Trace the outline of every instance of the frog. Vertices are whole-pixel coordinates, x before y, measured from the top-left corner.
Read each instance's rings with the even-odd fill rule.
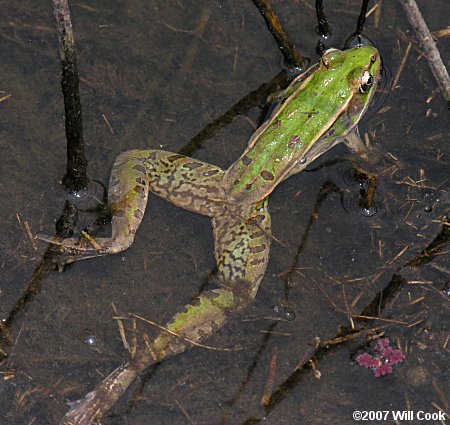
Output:
[[[267,268],[272,239],[268,198],[278,185],[290,177],[299,173],[319,157],[342,141],[354,152],[365,159],[369,156],[367,147],[359,137],[358,123],[367,110],[376,89],[381,67],[380,55],[375,47],[367,45],[346,50],[330,49],[324,53],[319,62],[297,77],[279,97],[279,103],[270,116],[251,137],[243,154],[226,170],[214,165],[184,155],[156,149],[132,150],[121,153],[116,159],[110,176],[108,198],[112,213],[111,236],[81,243],[71,237],[57,243],[73,254],[75,260],[122,252],[132,245],[146,209],[149,192],[177,206],[211,218],[214,240],[214,252],[217,266],[216,287],[204,291],[178,312],[152,341],[146,341],[146,350],[137,353],[132,362],[115,370],[98,388],[109,388],[119,381],[124,388],[147,366],[179,353],[209,337],[226,323],[229,316],[246,308],[254,299]],[[77,405],[72,410],[72,418],[90,403],[94,403],[97,398],[87,396],[84,405]]]

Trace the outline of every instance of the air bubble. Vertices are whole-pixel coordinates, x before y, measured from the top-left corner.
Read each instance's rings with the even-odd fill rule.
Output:
[[[71,203],[75,205],[79,209],[93,209],[97,208],[102,204],[102,200],[105,196],[106,191],[104,186],[99,182],[93,180],[88,183],[88,188],[76,191],[71,191],[67,196],[67,200]]]
[[[446,296],[450,298],[450,281],[446,283],[446,285],[442,291],[442,293]]]
[[[273,305],[273,311],[283,319],[287,321],[292,321],[295,319],[296,315],[293,309],[283,306],[279,305],[275,305],[274,307]]]
[[[428,205],[427,204],[424,208],[424,211],[427,212],[427,213],[432,211],[432,207]]]
[[[304,156],[300,158],[300,163],[302,164],[306,163],[306,156],[305,158]]]
[[[360,210],[361,214],[366,217],[370,217],[374,216],[377,212],[377,208],[376,205],[373,205],[369,207],[362,207]]]
[[[93,334],[88,334],[90,335],[86,335],[83,339],[83,342],[90,346],[97,346],[98,344],[98,340],[97,336]]]

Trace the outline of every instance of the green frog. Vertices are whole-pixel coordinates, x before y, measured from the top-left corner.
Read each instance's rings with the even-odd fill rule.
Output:
[[[73,238],[58,242],[74,254],[76,259],[121,252],[131,246],[145,212],[149,191],[177,206],[211,217],[214,236],[218,283],[216,288],[201,293],[193,302],[182,309],[153,341],[146,341],[146,348],[140,351],[132,362],[117,369],[79,405],[75,405],[67,417],[73,418],[89,405],[92,411],[101,412],[109,405],[98,395],[105,393],[120,381],[121,393],[146,366],[180,352],[206,338],[223,325],[230,314],[247,306],[256,295],[267,266],[272,237],[268,201],[269,194],[284,180],[301,171],[313,161],[338,143],[343,142],[352,150],[363,156],[367,154],[365,145],[358,136],[357,124],[366,111],[375,91],[380,72],[381,63],[378,51],[373,46],[364,46],[343,51],[332,49],[326,51],[320,61],[294,80],[282,94],[278,105],[269,118],[252,136],[245,151],[227,170],[183,155],[152,149],[127,151],[117,157],[111,174],[108,193],[112,214],[112,234],[109,238],[78,244]]]

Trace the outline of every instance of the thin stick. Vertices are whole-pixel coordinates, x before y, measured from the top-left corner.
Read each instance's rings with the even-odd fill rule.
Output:
[[[358,17],[356,33],[358,34],[362,34],[364,25],[367,15],[367,11],[369,0],[363,0],[361,8],[359,17]]]
[[[80,95],[79,90],[79,77],[73,32],[68,3],[68,0],[53,0],[54,13],[57,23],[57,27],[59,43],[62,72],[62,78],[61,82],[64,99],[65,113],[65,121],[67,145],[67,165],[66,174],[63,179],[63,183],[68,190],[73,191],[78,191],[84,189],[88,186],[89,180],[86,173],[87,167],[87,160],[84,154],[84,146]]]
[[[284,30],[277,16],[271,6],[268,0],[253,0],[253,2],[256,6],[265,20],[268,28],[277,42],[279,48],[284,56],[286,62],[290,65],[296,66],[303,69],[308,65],[309,60],[305,58],[297,51]]]
[[[22,215],[18,213],[16,213],[16,217],[17,217],[19,223],[24,229],[31,244],[34,251],[37,251],[37,248],[35,240],[31,231],[31,229],[27,221],[23,219]]]
[[[331,29],[326,18],[324,11],[323,4],[323,0],[316,0],[315,5],[317,21],[318,21],[318,32],[320,36],[324,37],[328,37],[331,33]]]
[[[0,103],[8,99],[13,95],[9,94],[1,97],[0,98]]]
[[[277,361],[277,348],[275,345],[272,350],[271,359],[269,365],[269,372],[265,388],[265,390],[260,402],[261,405],[265,406],[269,404],[272,393],[275,380]]]
[[[119,333],[123,344],[126,350],[131,354],[131,348],[127,340],[125,330],[122,319],[116,317],[117,324],[119,329]],[[116,316],[118,315],[118,312],[114,302],[110,302]]]
[[[406,13],[409,23],[413,28],[419,41],[422,46],[423,53],[427,60],[440,89],[449,107],[450,107],[450,80],[448,72],[443,63],[439,52],[428,28],[416,3],[415,0],[401,0],[400,2]]]
[[[182,412],[186,418],[187,421],[192,425],[196,425],[196,424],[186,410],[177,399],[174,399],[174,401]]]
[[[403,70],[410,51],[412,45],[411,41],[407,47],[404,54],[401,62],[393,80],[391,85],[392,89],[392,92],[396,88],[398,81]]]
[[[190,344],[203,348],[210,350],[227,351],[237,351],[242,349],[239,347],[232,348],[222,347],[216,347],[199,343],[180,334],[158,324],[150,320],[136,314],[130,312],[130,316],[134,317],[145,322],[150,324],[161,330],[166,332],[171,335],[176,337],[182,339]]]

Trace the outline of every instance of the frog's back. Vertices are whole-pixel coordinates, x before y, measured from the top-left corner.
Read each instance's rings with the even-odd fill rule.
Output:
[[[229,168],[225,177],[229,198],[237,202],[245,201],[250,202],[256,202],[269,194],[273,189],[289,172],[307,152],[308,148],[327,131],[350,98],[350,90],[347,84],[342,84],[342,80],[346,75],[335,73],[331,70],[322,69],[314,73],[309,80],[296,90],[252,138],[247,149],[239,159]]]

